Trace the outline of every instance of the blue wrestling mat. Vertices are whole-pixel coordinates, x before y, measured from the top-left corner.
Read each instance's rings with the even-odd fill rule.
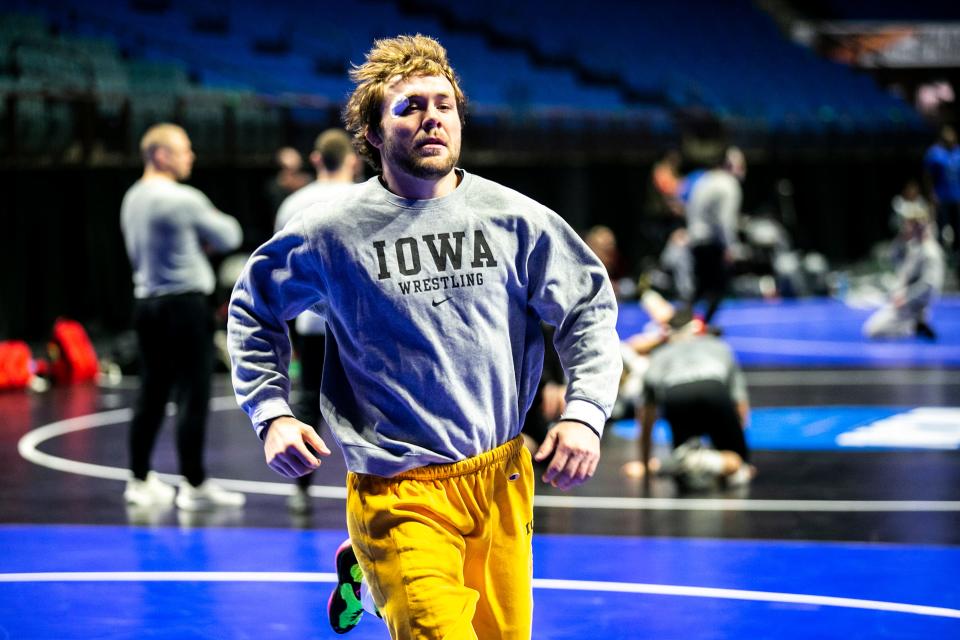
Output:
[[[829,366],[868,367],[960,367],[960,296],[942,298],[933,308],[933,324],[938,334],[938,341],[931,342],[916,338],[879,341],[868,340],[862,336],[860,329],[872,310],[852,308],[831,298],[775,301],[735,300],[724,301],[714,321],[724,330],[724,337],[735,351],[741,364],[747,367],[808,367]],[[641,332],[649,317],[637,304],[625,304],[620,307],[618,330],[622,338]]]
[[[879,637],[918,639],[960,637],[960,592],[955,587],[960,549],[934,546],[623,538],[535,535],[535,639],[540,640],[667,638],[740,638],[790,640],[816,638],[873,639]],[[72,526],[2,526],[0,534],[0,637],[15,639],[101,640],[138,638],[163,640],[339,637],[327,627],[325,605],[333,580],[332,554],[345,535],[342,531],[234,529],[193,529]],[[368,615],[348,637],[358,640],[387,639],[381,621]]]
[[[758,450],[816,450],[849,449],[881,450],[960,449],[960,408],[922,407],[918,408],[894,407],[831,407],[793,407],[755,408],[751,410],[750,425],[746,433],[750,448]],[[618,421],[612,431],[618,437],[633,440],[638,439],[638,427],[633,419]],[[658,420],[654,428],[653,441],[663,445],[670,442],[668,427],[664,420]]]

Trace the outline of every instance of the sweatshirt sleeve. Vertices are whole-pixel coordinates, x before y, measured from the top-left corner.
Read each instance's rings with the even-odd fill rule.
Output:
[[[250,418],[259,437],[265,421],[284,415],[293,415],[288,403],[290,384],[288,373],[291,349],[286,322],[324,298],[323,278],[312,245],[303,230],[302,221],[296,220],[259,248],[249,259],[234,288],[229,305],[227,329],[229,350],[232,366],[232,379],[237,401]]]
[[[243,237],[241,225],[235,218],[218,210],[206,196],[199,192],[193,192],[194,204],[192,211],[192,221],[197,232],[198,237],[218,252],[226,252],[237,248],[241,245]]]
[[[567,403],[562,419],[583,422],[600,435],[614,405],[622,369],[618,336],[616,332],[617,302],[604,268],[591,251],[562,218],[548,211],[544,230],[533,242],[527,265],[529,277],[529,303],[542,320],[556,328],[554,342],[568,380]]]

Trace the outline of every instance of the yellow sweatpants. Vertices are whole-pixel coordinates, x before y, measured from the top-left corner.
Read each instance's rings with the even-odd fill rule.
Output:
[[[452,464],[421,467],[390,478],[348,473],[347,521],[351,540],[367,584],[394,640],[436,639],[461,640],[530,639],[532,622],[532,554],[533,474],[530,456],[519,437],[487,453]]]

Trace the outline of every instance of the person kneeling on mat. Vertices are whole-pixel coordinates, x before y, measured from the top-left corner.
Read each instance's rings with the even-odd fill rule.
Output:
[[[936,334],[930,324],[930,308],[943,288],[945,261],[942,250],[935,239],[928,212],[922,205],[913,204],[902,209],[898,215],[901,222],[900,242],[902,246],[902,257],[898,262],[896,273],[896,283],[886,303],[872,314],[863,325],[863,335],[871,339],[915,336],[931,340],[936,340]]]
[[[636,475],[641,476],[658,466],[651,457],[653,424],[661,413],[670,426],[674,450],[659,468],[660,472],[674,476],[682,487],[691,490],[709,489],[721,482],[729,486],[748,484],[757,471],[749,462],[751,456],[743,433],[750,410],[744,377],[729,346],[717,337],[699,332],[703,325],[684,312],[678,312],[670,321],[671,332],[667,340],[653,351],[644,379],[643,402],[637,409],[637,419],[641,427],[640,449],[641,459]],[[714,448],[703,446],[702,436],[708,436]]]

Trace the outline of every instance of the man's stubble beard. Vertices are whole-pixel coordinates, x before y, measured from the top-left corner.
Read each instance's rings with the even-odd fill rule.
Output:
[[[415,149],[409,153],[389,145],[386,149],[386,155],[391,164],[395,165],[405,173],[419,179],[426,179],[441,178],[449,174],[456,166],[459,159],[459,149],[453,149],[447,145],[448,155],[439,165],[436,161],[437,156],[420,156],[415,154]]]

